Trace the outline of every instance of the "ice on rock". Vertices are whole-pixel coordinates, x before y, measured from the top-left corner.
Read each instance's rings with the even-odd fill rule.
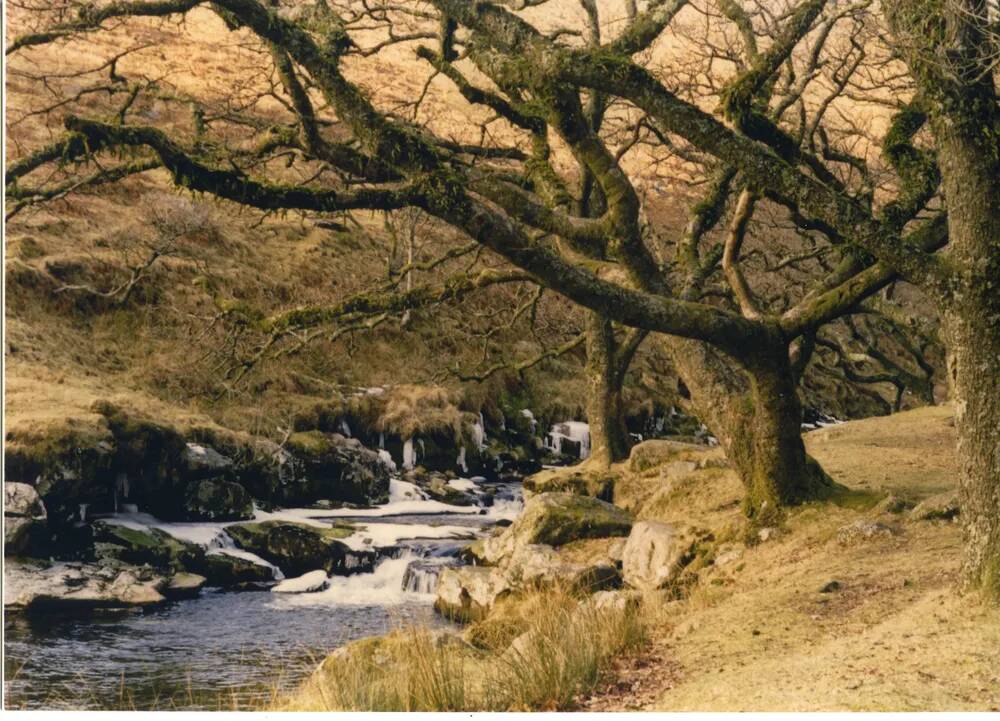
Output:
[[[389,451],[385,450],[384,448],[380,448],[378,451],[379,456],[383,464],[391,473],[397,471],[397,465],[393,459]]]
[[[327,574],[324,570],[315,570],[298,577],[284,580],[271,588],[271,593],[310,593],[322,591],[327,588],[329,582]]]
[[[417,458],[413,439],[409,438],[404,442],[403,449],[403,462],[402,467],[407,470],[411,470],[415,467]]]
[[[522,409],[521,412],[522,416],[528,419],[530,423],[531,427],[531,431],[532,435],[536,435],[537,427],[538,423],[530,409]]]
[[[579,443],[579,457],[582,461],[590,455],[590,437],[589,426],[586,422],[574,421],[567,421],[560,423],[554,424],[545,438],[545,447],[554,452],[559,454],[563,453],[563,441],[569,441]]]
[[[456,467],[460,468],[463,472],[468,473],[468,466],[466,458],[466,449],[464,445],[460,449],[460,451],[456,459]]]
[[[447,482],[447,485],[455,490],[467,492],[475,492],[478,488],[476,483],[473,480],[464,478],[459,478],[457,479],[452,479]]]
[[[340,427],[343,435],[348,438],[352,437],[351,429],[346,419],[341,419],[340,423]]]

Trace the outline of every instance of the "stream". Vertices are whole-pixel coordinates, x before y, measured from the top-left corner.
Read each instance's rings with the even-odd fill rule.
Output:
[[[496,495],[491,508],[449,506],[427,498],[416,486],[394,479],[388,505],[366,510],[287,509],[270,513],[258,511],[254,520],[282,519],[321,525],[348,521],[360,529],[344,541],[358,548],[393,548],[372,573],[331,577],[327,590],[303,594],[280,594],[267,591],[223,591],[206,588],[198,598],[172,602],[151,609],[73,615],[45,613],[5,613],[5,707],[14,709],[233,710],[257,707],[277,690],[286,690],[300,683],[332,649],[357,638],[383,634],[403,624],[448,625],[432,608],[437,571],[443,565],[457,563],[456,553],[474,538],[485,535],[500,519],[512,520],[522,507],[520,484],[455,479],[455,487],[487,489]],[[221,530],[225,524],[168,524],[137,512],[104,519],[134,527],[158,527],[178,537],[205,545],[211,552],[238,553]]]

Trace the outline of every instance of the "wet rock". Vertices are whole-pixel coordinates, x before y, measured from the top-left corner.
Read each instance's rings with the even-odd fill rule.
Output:
[[[372,571],[380,558],[376,551],[355,551],[339,540],[352,533],[353,529],[346,527],[321,528],[298,523],[278,521],[268,521],[261,523],[232,524],[224,529],[240,548],[256,554],[277,566],[287,575],[296,576],[321,568],[329,574],[346,575]]]
[[[891,527],[882,523],[865,520],[860,520],[851,524],[845,525],[838,530],[837,539],[841,545],[852,545],[874,539],[892,537],[897,532]]]
[[[199,569],[203,561],[204,552],[199,546],[181,541],[158,529],[138,529],[105,521],[97,521],[91,524],[96,556],[103,561],[112,560],[135,565],[146,565],[165,570]]]
[[[486,540],[484,544],[484,558],[491,563],[499,563],[502,559],[511,557],[518,548],[531,544],[558,546],[571,541],[588,538],[601,538],[627,535],[632,527],[633,517],[630,513],[598,499],[566,493],[545,493],[533,497],[527,501],[523,512],[514,523],[499,534]]]
[[[656,521],[640,521],[633,526],[625,545],[622,561],[623,578],[628,585],[641,591],[651,591],[666,588],[677,582],[683,569],[693,558],[696,536],[690,528]]]
[[[348,439],[338,434],[328,434],[316,431],[291,434],[285,446],[286,456],[283,461],[280,484],[274,491],[273,501],[287,505],[301,505],[324,499],[371,505],[388,502],[389,470],[378,453],[365,448],[355,439]]]
[[[208,479],[190,483],[185,489],[184,500],[184,520],[197,521],[227,521],[246,520],[252,518],[254,514],[252,498],[241,485],[219,479]]]
[[[182,572],[174,575],[162,593],[169,599],[174,600],[193,598],[198,596],[201,590],[208,580],[205,577],[197,574]]]
[[[957,491],[949,491],[926,498],[910,511],[910,518],[917,521],[936,520],[951,520],[957,517],[960,513],[959,497]]]
[[[155,605],[166,600],[162,592],[168,586],[166,578],[147,569],[134,568],[122,570],[105,568],[95,565],[58,563],[47,565],[8,563],[5,570],[4,605],[11,608],[92,609]]]
[[[290,578],[280,582],[270,589],[272,593],[311,593],[325,590],[329,585],[329,580],[327,574],[324,570],[315,570],[295,578]]]
[[[236,588],[257,587],[268,584],[274,580],[274,572],[272,568],[250,559],[227,553],[223,550],[212,550],[205,555],[200,571],[206,578],[207,585],[226,588]]]

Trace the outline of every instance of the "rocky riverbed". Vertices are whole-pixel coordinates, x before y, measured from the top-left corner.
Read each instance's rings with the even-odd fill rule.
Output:
[[[365,509],[297,508],[256,512],[251,522],[168,522],[137,511],[113,514],[95,520],[99,537],[132,540],[131,552],[142,552],[142,537],[161,538],[202,550],[204,560],[219,557],[238,562],[228,568],[249,568],[244,581],[225,590],[187,571],[167,576],[149,564],[124,566],[66,561],[12,561],[8,566],[4,598],[10,610],[5,621],[7,697],[12,708],[167,708],[209,709],[237,702],[252,705],[254,698],[299,682],[330,649],[360,637],[383,633],[411,620],[433,625],[448,623],[432,611],[437,576],[443,568],[462,563],[457,554],[469,543],[517,515],[520,507],[520,484],[456,478],[450,481],[481,502],[462,507],[434,500],[416,484],[392,478],[388,503]],[[177,579],[196,581],[178,590]]]

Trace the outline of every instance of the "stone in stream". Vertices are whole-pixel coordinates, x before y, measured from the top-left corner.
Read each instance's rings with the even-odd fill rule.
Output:
[[[174,575],[170,580],[166,587],[162,592],[164,596],[171,600],[187,599],[197,597],[207,581],[205,577],[197,574],[182,572]]]
[[[182,541],[158,529],[152,528],[138,529],[99,519],[92,524],[95,553],[98,559],[106,561],[111,560],[138,565],[147,564],[158,569],[187,570],[201,570],[205,554],[202,548],[194,544]]]
[[[4,598],[5,607],[17,609],[38,608],[69,609],[94,609],[154,605],[167,600],[163,594],[168,582],[165,577],[147,568],[116,569],[89,564],[71,564],[67,563],[37,564],[8,562],[5,569]]]
[[[267,521],[259,523],[246,523],[227,526],[224,530],[240,548],[251,552],[276,565],[289,576],[297,576],[316,569],[322,569],[330,574],[345,575],[372,571],[382,555],[376,551],[358,551],[339,540],[353,533],[353,528],[341,526],[322,528],[299,523],[280,521]]]
[[[523,512],[513,524],[484,542],[483,555],[487,562],[496,564],[513,555],[518,548],[531,544],[558,546],[572,541],[590,538],[602,538],[628,535],[633,523],[633,516],[629,512],[594,498],[567,493],[544,493],[535,496],[527,501]]]
[[[290,578],[282,581],[270,589],[272,593],[310,593],[325,590],[329,585],[329,580],[327,574],[324,570],[315,570],[295,578]]]
[[[228,588],[253,588],[274,582],[274,572],[273,568],[243,557],[227,553],[223,550],[213,550],[206,554],[200,572],[207,579],[206,583],[210,586]]]

